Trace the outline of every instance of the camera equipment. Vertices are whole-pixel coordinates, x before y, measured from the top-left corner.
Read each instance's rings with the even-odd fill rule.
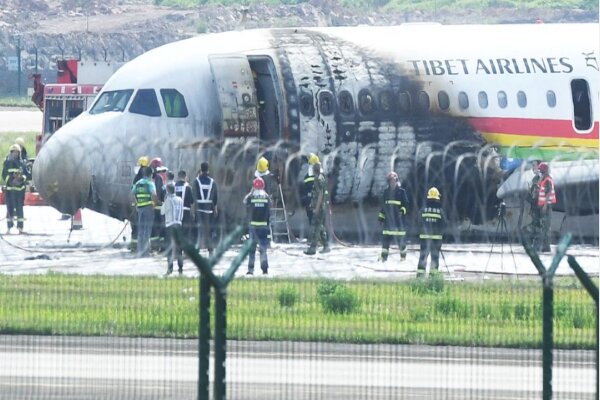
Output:
[[[506,214],[506,204],[503,200],[497,207],[497,213],[498,217],[504,219],[504,218]]]
[[[512,256],[516,275],[518,280],[518,276],[515,257],[511,242],[509,237],[506,220],[505,218],[506,214],[506,203],[503,201],[497,205],[497,213],[498,221],[496,229],[495,234],[494,240],[497,240],[498,236],[500,236],[501,252],[500,250],[501,264],[502,273],[503,271],[504,241],[507,240],[510,248],[510,252]],[[493,240],[490,250],[488,259],[485,268],[483,272],[482,279],[487,271],[488,266],[493,252],[495,242]]]

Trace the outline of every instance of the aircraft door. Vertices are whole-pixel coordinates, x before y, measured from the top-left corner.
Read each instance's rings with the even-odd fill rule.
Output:
[[[261,141],[274,143],[280,138],[282,129],[282,123],[280,116],[283,112],[281,99],[282,95],[279,89],[278,81],[273,60],[268,56],[250,56],[248,57],[256,90],[258,109],[259,131]]]
[[[240,55],[227,55],[223,56],[213,56],[209,58],[222,112],[223,137],[257,137],[259,133],[258,124],[258,113],[255,88],[251,69],[247,57]]]
[[[573,106],[573,119],[574,125],[577,131],[589,131],[593,126],[593,118],[590,97],[590,91],[588,83],[585,79],[573,79],[571,82],[571,90]]]

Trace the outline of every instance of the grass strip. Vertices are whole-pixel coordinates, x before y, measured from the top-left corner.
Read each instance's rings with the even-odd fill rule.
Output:
[[[325,312],[318,293],[323,280],[257,279],[237,279],[231,283],[228,293],[228,338],[242,340],[323,341],[353,343],[405,343],[439,345],[488,346],[524,348],[537,348],[541,347],[542,325],[541,284],[536,281],[509,281],[444,283],[442,288],[417,281],[390,282],[356,281],[340,283],[354,294],[358,306],[348,313]],[[0,274],[0,332],[6,334],[91,335],[111,336],[197,338],[198,324],[198,280],[188,278],[163,279],[154,277],[96,276],[67,275],[52,273],[45,275],[10,276]],[[559,285],[554,296],[555,347],[586,349],[595,348],[595,329],[596,319],[593,302],[572,277],[567,285]]]

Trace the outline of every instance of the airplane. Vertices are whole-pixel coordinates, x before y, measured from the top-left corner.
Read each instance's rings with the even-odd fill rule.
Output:
[[[48,203],[66,214],[84,206],[123,220],[131,216],[130,189],[139,155],[159,156],[171,170],[185,169],[192,180],[202,161],[208,161],[219,188],[219,201],[225,225],[243,220],[242,197],[250,187],[256,160],[265,153],[280,178],[292,225],[306,230],[305,215],[298,204],[296,192],[306,170],[306,158],[310,152],[319,155],[327,173],[332,205],[333,225],[337,231],[363,241],[376,236],[378,199],[386,185],[386,174],[394,169],[410,194],[412,223],[429,186],[439,187],[444,206],[459,236],[480,226],[496,227],[498,203],[505,202],[512,233],[519,229],[527,218],[523,199],[532,177],[529,160],[549,161],[559,197],[552,228],[555,232],[567,229],[583,236],[598,237],[597,217],[590,225],[589,214],[598,215],[598,125],[599,24],[449,25],[422,23],[384,27],[274,28],[206,34],[158,47],[125,64],[108,80],[91,107],[51,136],[38,155],[33,171],[35,185]]]

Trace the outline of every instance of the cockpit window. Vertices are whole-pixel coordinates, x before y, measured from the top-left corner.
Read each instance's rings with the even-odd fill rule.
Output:
[[[89,114],[100,114],[106,112],[112,111],[117,112],[123,112],[133,92],[132,88],[125,90],[120,90],[103,92],[99,97],[91,109]]]
[[[168,117],[177,118],[184,118],[188,116],[188,110],[183,96],[180,92],[175,89],[160,89],[161,94],[165,111]]]
[[[159,104],[154,89],[139,89],[129,109],[131,113],[139,114],[154,117],[161,115]]]

